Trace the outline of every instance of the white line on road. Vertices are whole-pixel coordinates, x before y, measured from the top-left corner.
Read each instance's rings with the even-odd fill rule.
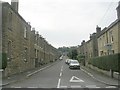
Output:
[[[89,73],[86,71],[82,69],[81,70],[86,73],[92,77],[94,76],[90,73]]]
[[[49,66],[47,66],[38,70],[33,72],[33,73],[28,74],[27,77],[28,77],[38,72],[47,68],[51,66],[50,64]]]
[[[105,84],[110,84],[106,82],[96,78],[91,74],[86,71],[87,70],[82,69],[81,70],[89,75],[94,79]]]
[[[21,88],[23,87],[19,87],[11,86],[11,88]]]
[[[60,85],[61,79],[59,79],[58,82],[57,88],[60,88]]]
[[[61,68],[61,71],[63,71],[63,65]]]
[[[75,76],[72,76],[71,80],[70,78],[70,82],[85,82],[83,80]]]
[[[92,77],[94,76],[90,73],[87,74],[90,75]]]
[[[89,85],[85,87],[90,88],[101,88],[96,86],[96,85]]]
[[[39,88],[37,87],[26,87],[29,88]]]
[[[78,85],[74,86],[71,86],[71,88],[81,88],[81,86],[76,86]]]
[[[62,75],[62,71],[60,74],[60,78]]]
[[[67,86],[60,86],[60,88],[67,88]]]
[[[108,86],[105,88],[116,88],[118,87],[112,86]]]

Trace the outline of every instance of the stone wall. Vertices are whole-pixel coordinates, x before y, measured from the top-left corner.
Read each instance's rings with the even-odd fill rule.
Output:
[[[2,54],[2,2],[0,2],[0,54]],[[2,85],[2,70],[0,69],[0,85]],[[0,55],[0,68],[2,67],[2,55]]]
[[[31,25],[22,18],[19,13],[12,8],[10,4],[6,3],[4,3],[2,7],[3,8],[2,11],[3,16],[2,17],[3,21],[2,22],[2,43],[3,41],[2,48],[2,52],[6,54],[7,54],[7,66],[3,72],[4,74],[4,76],[9,76],[13,74],[15,74],[26,71],[32,69],[36,67],[40,67],[42,64],[46,64],[50,62],[51,60],[53,61],[58,58],[59,54],[57,50],[57,49],[52,46],[37,32],[36,32],[34,28],[31,31]]]
[[[30,69],[34,67],[34,62],[31,58],[30,56],[29,58],[30,54],[30,39],[31,27],[18,13],[14,11],[8,3],[5,3],[3,6],[3,23],[2,21],[3,25],[3,53],[6,53],[8,58],[7,68],[5,70],[5,76],[10,76],[8,75],[15,74],[21,72],[23,72]],[[8,43],[10,43],[10,52],[8,52],[9,50]],[[26,28],[26,37],[24,36],[25,30]]]
[[[2,2],[0,2],[0,54],[2,54]],[[2,65],[2,55],[0,55],[1,56],[0,59],[0,69]]]

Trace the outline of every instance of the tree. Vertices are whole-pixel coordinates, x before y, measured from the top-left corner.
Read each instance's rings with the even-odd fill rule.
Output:
[[[69,51],[68,56],[69,58],[73,59],[77,59],[77,57],[78,53],[76,49],[73,49]]]
[[[82,62],[84,66],[85,64],[85,56],[86,55],[78,54],[77,58],[81,64]]]

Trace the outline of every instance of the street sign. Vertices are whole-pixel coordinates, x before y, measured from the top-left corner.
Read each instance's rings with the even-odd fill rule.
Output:
[[[83,80],[78,78],[79,77],[73,76],[72,77],[70,80],[70,82],[85,82]]]
[[[112,44],[110,43],[108,44],[106,44],[105,47],[107,50],[111,50],[112,48]]]

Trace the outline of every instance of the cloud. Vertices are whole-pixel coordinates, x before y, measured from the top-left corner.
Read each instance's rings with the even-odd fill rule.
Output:
[[[32,27],[35,27],[37,31],[39,31],[40,34],[47,39],[49,43],[56,47],[61,46],[77,45],[81,43],[82,40],[88,40],[89,38],[89,34],[95,32],[96,25],[98,25],[102,27],[103,28],[111,23],[117,18],[116,15],[116,10],[117,4],[119,0],[19,0],[20,2],[19,8],[19,12],[22,16],[27,22],[31,22]]]

